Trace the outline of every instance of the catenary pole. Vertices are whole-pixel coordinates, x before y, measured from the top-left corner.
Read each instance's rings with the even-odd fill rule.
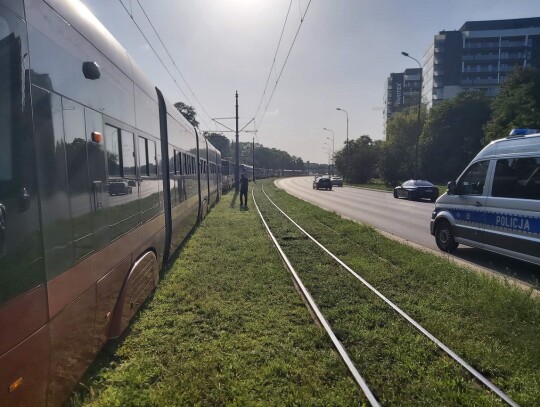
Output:
[[[238,93],[236,90],[236,138],[235,159],[236,163],[235,164],[235,190],[238,194],[239,190],[240,167],[239,140],[239,127],[238,122],[239,124],[238,107]]]

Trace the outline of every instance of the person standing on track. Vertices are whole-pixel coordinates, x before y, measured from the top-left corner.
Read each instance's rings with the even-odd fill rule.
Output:
[[[246,177],[244,173],[242,173],[240,179],[240,204],[241,208],[243,206],[247,207],[247,203],[248,185],[249,181],[247,177]]]

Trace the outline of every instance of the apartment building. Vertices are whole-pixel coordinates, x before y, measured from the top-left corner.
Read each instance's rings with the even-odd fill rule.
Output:
[[[460,91],[477,90],[485,92],[489,96],[496,96],[507,75],[518,66],[532,66],[540,68],[540,17],[530,18],[466,22],[458,31],[442,31],[435,35],[423,57],[423,73],[422,102],[429,108],[443,100],[455,97]]]
[[[409,68],[400,73],[391,73],[385,82],[385,89],[383,105],[383,114],[384,130],[384,135],[386,131],[386,122],[393,114],[411,106],[417,106],[418,104],[421,91],[421,83],[420,83],[422,72],[421,68]]]

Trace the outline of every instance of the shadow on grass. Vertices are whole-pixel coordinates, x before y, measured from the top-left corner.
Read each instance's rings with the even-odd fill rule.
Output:
[[[239,192],[235,190],[234,194],[231,200],[230,207],[233,208],[236,206],[236,202],[238,198],[239,194]]]

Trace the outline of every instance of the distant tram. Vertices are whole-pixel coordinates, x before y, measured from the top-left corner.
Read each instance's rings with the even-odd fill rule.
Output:
[[[172,253],[219,198],[222,191],[221,157],[219,152],[198,133],[146,78],[121,46],[83,4],[73,0],[0,0],[0,227],[0,406],[59,406],[64,402],[99,350],[109,338],[118,337],[158,282],[160,272]]]

